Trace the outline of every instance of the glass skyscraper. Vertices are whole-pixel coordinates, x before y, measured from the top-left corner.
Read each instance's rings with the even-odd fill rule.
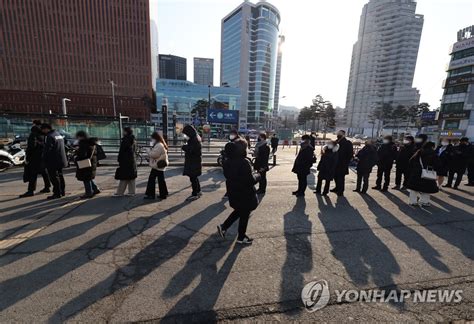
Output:
[[[234,10],[222,20],[221,39],[221,84],[241,89],[241,128],[245,122],[249,128],[259,128],[267,118],[270,118],[274,105],[274,98],[276,78],[280,16],[278,9],[266,1],[262,1],[256,4],[246,1]]]

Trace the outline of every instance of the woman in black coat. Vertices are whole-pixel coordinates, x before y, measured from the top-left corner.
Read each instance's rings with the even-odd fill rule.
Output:
[[[267,181],[266,174],[269,170],[269,162],[270,148],[267,143],[267,138],[265,133],[260,134],[257,142],[255,146],[254,154],[255,158],[254,167],[255,171],[259,172],[261,176],[259,183],[259,188],[257,191],[258,194],[265,194],[267,185]]]
[[[323,150],[320,161],[318,165],[317,170],[319,171],[318,176],[317,184],[315,192],[317,195],[321,195],[326,196],[329,192],[330,182],[334,179],[335,175],[335,171],[338,159],[338,155],[339,145],[333,141],[329,141],[323,148]],[[321,194],[322,183],[325,179],[325,184],[323,192]]]
[[[123,130],[124,135],[121,141],[119,152],[117,160],[118,160],[119,166],[116,171],[115,176],[115,180],[120,180],[115,196],[122,196],[128,186],[128,194],[134,196],[136,187],[135,180],[137,177],[136,150],[136,142],[135,138],[133,134],[133,130],[129,127],[125,127]]]
[[[251,244],[253,240],[246,235],[246,231],[249,218],[251,211],[255,210],[259,203],[255,187],[254,185],[259,181],[259,174],[253,174],[251,162],[246,158],[247,152],[247,142],[243,139],[239,139],[234,142],[227,144],[225,148],[226,154],[229,158],[225,161],[223,167],[229,201],[230,205],[234,210],[222,225],[216,226],[220,235],[224,239],[227,229],[239,218],[238,238],[236,243],[243,244]]]
[[[33,196],[36,189],[38,173],[42,175],[44,183],[44,188],[39,192],[44,193],[49,193],[50,189],[51,183],[42,158],[44,143],[44,137],[38,124],[39,122],[34,124],[27,140],[27,144],[23,180],[28,183],[28,191],[18,197],[22,198],[32,196]]]
[[[439,161],[438,166],[436,170],[438,179],[437,180],[438,186],[442,185],[446,176],[448,176],[449,166],[453,146],[451,145],[449,140],[445,139],[442,139],[440,145],[436,148],[435,152],[438,157]]]
[[[183,130],[187,143],[181,147],[185,154],[185,158],[183,174],[184,175],[189,177],[192,187],[192,195],[186,199],[190,201],[198,199],[201,195],[201,189],[198,177],[202,174],[202,148],[201,139],[194,127],[190,125],[186,125]]]
[[[92,198],[92,197],[100,192],[94,181],[96,175],[97,161],[97,150],[96,146],[97,140],[96,138],[89,138],[86,132],[82,131],[78,131],[76,135],[76,139],[78,140],[78,146],[75,159],[76,163],[76,178],[84,183],[85,193],[81,198],[84,199]],[[92,167],[80,168],[79,167],[78,161],[89,160]]]
[[[298,182],[298,189],[292,193],[294,195],[298,197],[304,197],[307,186],[307,177],[310,173],[311,168],[314,163],[316,163],[316,160],[314,156],[314,149],[310,142],[310,135],[303,135],[300,150],[295,160],[292,172],[297,174]]]
[[[369,178],[372,171],[373,167],[377,164],[378,158],[377,150],[372,140],[367,140],[364,147],[356,154],[357,166],[356,168],[357,172],[357,183],[356,188],[353,192],[358,192],[363,194],[367,193],[368,188],[369,184]]]
[[[410,189],[410,205],[417,205],[419,204],[424,207],[430,206],[430,194],[437,193],[439,190],[436,180],[422,178],[422,169],[435,170],[438,168],[439,160],[434,149],[435,145],[433,142],[426,142],[421,149],[416,152],[410,160],[410,175],[407,187]]]

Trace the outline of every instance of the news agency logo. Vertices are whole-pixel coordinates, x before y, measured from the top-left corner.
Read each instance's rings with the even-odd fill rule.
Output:
[[[307,284],[303,289],[301,295],[302,300],[305,307],[308,312],[314,312],[325,307],[328,303],[330,298],[329,286],[327,280],[321,280],[317,281],[313,281]]]

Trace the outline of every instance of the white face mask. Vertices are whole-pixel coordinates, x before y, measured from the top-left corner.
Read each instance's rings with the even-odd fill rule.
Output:
[[[418,144],[423,142],[424,141],[420,138],[416,138],[415,141],[415,143],[419,143]]]
[[[449,144],[450,143],[446,141],[442,141],[441,144],[443,146],[448,146]]]
[[[331,150],[334,148],[334,145],[330,144],[329,145],[328,143],[327,148]]]
[[[183,134],[184,139],[187,140],[190,138],[185,134]]]
[[[230,140],[234,140],[236,137],[236,135],[230,135],[229,138]]]
[[[388,144],[391,142],[387,139],[384,139],[383,142],[384,144]]]
[[[403,140],[403,144],[407,145],[411,143],[411,141],[409,140]]]

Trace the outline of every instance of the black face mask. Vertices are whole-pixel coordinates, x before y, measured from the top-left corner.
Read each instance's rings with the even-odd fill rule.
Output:
[[[344,136],[339,134],[337,136],[338,139],[342,139]]]

